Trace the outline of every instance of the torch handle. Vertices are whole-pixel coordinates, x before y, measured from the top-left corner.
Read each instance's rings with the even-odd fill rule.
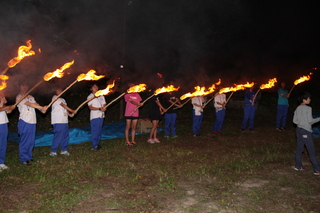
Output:
[[[10,67],[7,66],[1,73],[0,75],[4,75],[9,69]]]
[[[290,92],[288,94],[289,96],[296,85],[294,84],[290,90]]]
[[[181,107],[185,105],[185,104],[191,100],[191,96],[188,100],[183,103]],[[173,109],[178,109],[180,107],[177,107]]]
[[[234,93],[233,91],[229,96],[227,100],[226,101],[225,105],[226,105]]]
[[[176,101],[172,103],[169,107],[164,110],[166,111],[168,110],[179,101],[179,99],[176,100]],[[161,114],[165,114],[163,113],[165,112],[161,113]]]
[[[154,96],[156,95],[154,94],[150,96],[141,103],[143,104]],[[138,106],[130,113],[132,114],[139,108],[141,107],[139,106]]]
[[[45,81],[43,80],[40,81],[34,86],[24,95],[13,105],[15,107],[24,99],[38,86],[43,82]]]
[[[64,90],[53,100],[48,104],[48,108],[58,99],[60,99],[58,98],[62,96],[61,95],[69,89],[72,87],[70,86],[72,86],[77,82],[79,81],[76,80],[71,84]]]
[[[253,103],[251,104],[254,104],[254,101],[257,96],[257,95],[260,91],[261,89],[259,87],[259,89],[255,94],[253,98]]]
[[[74,114],[76,114],[81,107],[95,98],[97,97],[95,96],[91,97],[93,98],[88,99],[78,106],[78,108],[76,109]]]
[[[208,100],[203,106],[204,109],[205,107],[205,106],[213,100],[219,93],[215,93],[217,94],[213,95],[213,97]]]
[[[107,104],[107,105],[102,108],[106,108],[105,109],[114,102],[116,101],[126,94],[125,92],[123,93],[115,99]]]

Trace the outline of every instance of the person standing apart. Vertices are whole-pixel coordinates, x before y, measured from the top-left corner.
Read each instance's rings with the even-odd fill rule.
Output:
[[[166,111],[165,109],[160,102],[158,96],[155,96],[151,98],[149,106],[149,112],[150,120],[152,124],[152,127],[150,131],[150,135],[148,140],[147,141],[147,142],[152,144],[155,143],[160,143],[160,141],[157,137],[157,130],[160,120],[162,120],[162,114]]]
[[[294,113],[293,122],[297,125],[296,130],[296,136],[297,140],[295,158],[295,165],[294,169],[298,171],[306,170],[305,169],[302,164],[301,158],[304,151],[304,146],[307,149],[312,166],[313,164],[314,175],[320,175],[320,166],[318,161],[316,157],[316,151],[313,140],[312,133],[312,127],[311,125],[315,123],[320,121],[320,117],[316,118],[312,118],[312,108],[308,105],[311,101],[311,96],[308,92],[304,92],[299,95],[298,100],[300,104],[296,109]]]
[[[214,124],[213,129],[212,131],[214,135],[219,135],[223,132],[221,132],[223,124],[226,111],[225,104],[226,106],[226,96],[224,93],[220,94],[218,93],[214,98],[214,103],[216,118],[216,120]]]
[[[143,103],[141,103],[142,99],[138,93],[128,93],[124,95],[124,99],[126,103],[125,113],[124,115],[126,122],[125,135],[126,141],[126,145],[131,146],[136,145],[135,138],[136,133],[136,129],[139,117],[139,109],[135,108],[143,106]],[[129,139],[129,133],[131,127],[131,142]],[[133,84],[129,84],[129,87],[135,86]]]
[[[10,168],[4,164],[5,162],[7,145],[8,127],[8,120],[7,113],[10,113],[14,108],[14,106],[13,105],[9,106],[5,106],[6,102],[7,102],[1,91],[0,92],[0,172],[3,170]]]
[[[278,90],[278,98],[277,113],[276,126],[276,130],[281,131],[283,131],[286,125],[286,121],[287,117],[289,103],[288,105],[288,99],[290,95],[288,92],[289,91],[285,89],[285,82],[283,82],[282,81],[281,86]]]
[[[19,158],[23,165],[32,165],[33,158],[32,153],[35,144],[36,126],[36,114],[35,109],[39,109],[42,113],[46,113],[47,106],[40,106],[35,100],[33,96],[27,95],[17,106],[19,111],[18,132],[20,136],[19,147]],[[22,83],[19,85],[20,93],[16,97],[16,102],[20,101],[20,100],[27,92],[29,88],[27,84]]]
[[[200,136],[199,133],[203,117],[204,96],[197,96],[196,97],[192,97],[191,102],[193,106],[193,122],[192,126],[193,134],[194,137]]]
[[[102,133],[102,129],[105,115],[106,107],[105,109],[106,104],[105,97],[103,96],[98,96],[100,97],[96,97],[87,103],[90,110],[90,119],[91,135],[92,145],[91,150],[100,150],[102,147],[99,145]],[[87,98],[87,100],[93,98],[98,90],[98,86],[95,83],[91,82],[88,84],[89,90],[90,88],[91,93]]]
[[[53,126],[54,137],[53,138],[50,156],[55,156],[57,155],[57,151],[60,145],[62,155],[69,155],[71,154],[67,151],[68,149],[69,135],[68,116],[73,117],[75,112],[75,110],[71,109],[68,107],[66,102],[64,98],[59,97],[52,105],[51,118],[51,123]],[[57,94],[52,97],[52,100],[55,100],[59,94],[61,94],[62,90],[59,86],[55,91],[56,93]]]
[[[242,127],[241,131],[244,132],[247,126],[248,120],[249,122],[249,123],[248,127],[250,131],[253,131],[254,120],[256,109],[256,102],[257,100],[255,96],[256,92],[254,90],[253,92],[253,87],[250,88],[245,90],[244,99],[244,115],[242,123]]]

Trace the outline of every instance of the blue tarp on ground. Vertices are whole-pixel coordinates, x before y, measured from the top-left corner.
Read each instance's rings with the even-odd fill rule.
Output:
[[[125,122],[126,121],[122,121],[120,122],[112,123],[108,123],[103,125],[101,141],[102,140],[117,138],[124,138]],[[69,144],[78,144],[83,142],[87,142],[91,141],[91,136],[90,127],[86,126],[87,127],[82,127],[70,128],[69,130],[69,134],[70,138],[69,140]],[[37,131],[36,134],[36,138],[35,145],[36,147],[43,146],[51,146],[52,144],[53,134],[53,130],[49,130],[51,131]],[[10,132],[8,137],[8,141],[15,142],[19,143],[19,137],[18,133],[12,133]],[[162,129],[158,129],[159,132]],[[141,134],[142,133],[137,133],[137,134]]]

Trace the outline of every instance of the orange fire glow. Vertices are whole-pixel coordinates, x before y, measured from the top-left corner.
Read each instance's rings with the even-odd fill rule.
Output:
[[[298,79],[294,81],[294,85],[296,85],[305,81],[307,81],[311,79],[310,75],[312,75],[312,73],[311,73],[307,76],[303,76]]]
[[[100,75],[100,76],[95,75],[96,71],[95,70],[91,70],[86,73],[88,74],[80,74],[77,78],[77,80],[78,82],[84,80],[98,80],[105,77],[104,75]]]
[[[161,73],[157,73],[158,77],[161,78],[162,78],[162,74]]]
[[[180,87],[176,88],[175,89],[174,85],[168,85],[170,86],[160,88],[155,91],[155,95],[157,95],[161,93],[170,92],[179,90]]]
[[[209,94],[206,90],[205,92],[205,87],[196,86],[195,88],[195,92],[191,93],[187,93],[181,96],[180,99],[181,100],[183,100],[189,97],[201,96],[205,96],[205,95]]]
[[[220,80],[216,83],[214,84],[219,85],[221,84],[221,79],[219,79]]]
[[[267,84],[262,84],[260,87],[260,89],[267,89],[272,88],[277,81],[277,79],[275,78],[271,79],[270,79]]]
[[[115,81],[112,82],[114,83],[107,85],[107,86],[104,90],[100,90],[95,93],[95,95],[96,97],[106,95],[110,93],[111,92],[113,91],[111,90],[114,86],[115,85]]]
[[[146,90],[146,84],[138,84],[140,85],[136,85],[131,87],[127,90],[127,93],[137,93],[142,92]]]
[[[6,80],[10,79],[9,78],[8,76],[4,75],[0,75],[0,80],[2,80],[1,84],[0,85],[0,90],[2,90],[6,88],[7,86]]]
[[[74,59],[73,61],[66,63],[59,69],[55,70],[57,71],[51,72],[49,72],[42,78],[46,81],[48,81],[55,77],[60,78],[62,78],[64,75],[63,71],[71,66],[74,62]]]
[[[18,49],[18,55],[19,56],[15,57],[8,62],[8,67],[12,68],[13,67],[17,64],[24,58],[27,56],[30,56],[35,55],[35,52],[29,49],[33,48],[32,47],[31,42],[31,40],[27,40],[29,41],[26,41],[27,46],[20,46]]]
[[[225,93],[231,92],[235,92],[239,90],[244,90],[245,88],[249,88],[253,86],[254,84],[254,82],[250,83],[247,82],[246,84],[235,85],[234,87],[228,87],[220,89],[219,92],[220,94]]]

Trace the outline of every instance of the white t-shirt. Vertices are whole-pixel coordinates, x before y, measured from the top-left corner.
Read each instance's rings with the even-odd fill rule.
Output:
[[[201,115],[201,113],[203,110],[202,108],[195,105],[194,105],[195,103],[202,106],[204,103],[204,97],[202,96],[195,96],[197,97],[192,97],[191,102],[193,104],[193,108],[195,111],[195,115]]]
[[[29,95],[23,99],[17,106],[20,114],[19,119],[21,119],[27,123],[34,124],[36,124],[36,116],[35,109],[32,107],[26,105],[25,103],[28,102],[32,103],[36,103],[36,102],[33,96]],[[16,102],[19,101],[22,96],[20,93],[16,98]]]
[[[59,104],[61,104],[62,103],[66,105],[67,105],[65,100],[63,98],[59,97],[52,105],[51,118],[51,124],[64,123],[68,123],[68,117],[67,110]],[[54,95],[52,99],[53,100],[58,96],[56,95]]]
[[[106,102],[104,96],[99,96],[88,102],[88,106],[91,105],[96,108],[102,108]],[[90,110],[90,120],[97,118],[103,118],[105,117],[105,113],[99,110]],[[87,98],[87,100],[93,97],[95,95],[91,93]]]
[[[222,105],[218,104],[217,103],[217,102],[222,103],[226,102],[226,96],[223,92],[222,94],[219,94],[215,96],[214,101],[214,106],[216,109],[218,111],[222,109]]]
[[[3,124],[8,123],[8,119],[6,111],[0,111],[0,124]],[[5,106],[5,102],[6,102],[5,98],[3,97],[1,101],[0,99],[0,107],[1,107]]]

